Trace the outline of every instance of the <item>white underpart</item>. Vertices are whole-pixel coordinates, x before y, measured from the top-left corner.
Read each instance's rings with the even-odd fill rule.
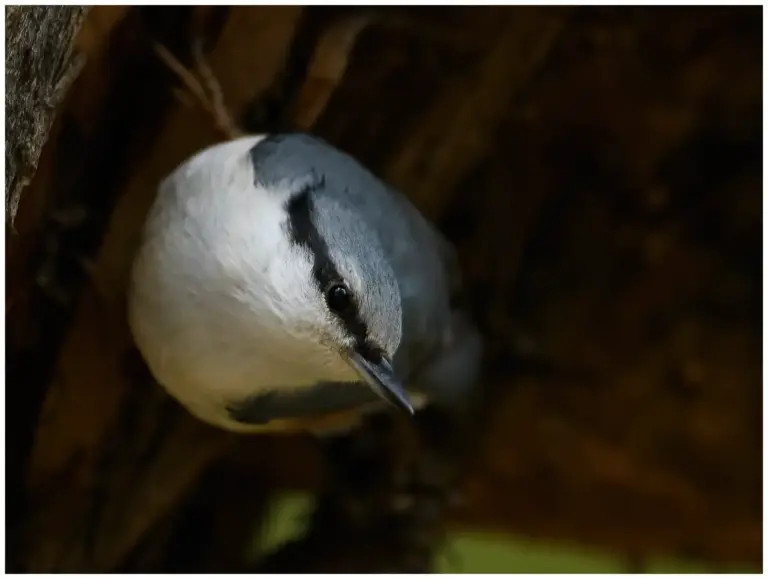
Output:
[[[129,299],[129,321],[136,342],[157,381],[174,397],[201,419],[232,430],[249,430],[226,417],[225,405],[276,387],[301,388],[322,381],[357,381],[357,375],[325,341],[337,331],[311,278],[311,255],[292,244],[285,230],[285,201],[297,188],[296,182],[267,192],[256,188],[248,152],[262,137],[249,137],[210,147],[183,164],[162,183],[146,226],[144,240],[135,262]]]

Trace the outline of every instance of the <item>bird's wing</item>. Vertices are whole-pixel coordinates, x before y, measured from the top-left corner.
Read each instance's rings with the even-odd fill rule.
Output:
[[[403,304],[404,326],[408,325],[411,329],[405,345],[409,350],[410,387],[425,394],[433,401],[451,404],[461,403],[471,391],[480,376],[483,341],[478,329],[465,307],[463,278],[457,254],[446,238],[429,222],[398,191],[390,191],[404,207],[405,227],[409,228],[417,249],[401,267],[418,281],[416,290]]]

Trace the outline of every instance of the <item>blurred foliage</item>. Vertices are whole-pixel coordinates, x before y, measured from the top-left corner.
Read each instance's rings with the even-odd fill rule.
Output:
[[[555,544],[545,541],[535,541],[509,535],[454,531],[447,536],[444,546],[437,555],[434,572],[439,573],[631,573],[637,572],[670,574],[709,573],[756,573],[760,570],[750,565],[728,565],[717,567],[702,562],[651,556],[636,560],[622,559],[615,554],[571,545]],[[296,493],[286,493],[275,498],[270,504],[264,525],[251,550],[249,558],[253,559],[301,535],[305,530],[313,499],[311,495]]]

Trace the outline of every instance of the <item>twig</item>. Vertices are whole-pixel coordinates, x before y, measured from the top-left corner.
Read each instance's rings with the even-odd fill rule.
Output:
[[[156,43],[153,46],[156,53],[168,68],[178,76],[185,86],[198,100],[201,104],[206,105],[208,100],[203,87],[195,76],[169,51],[162,44]]]
[[[186,90],[174,89],[174,95],[183,105],[188,106],[195,102],[205,111],[209,114],[216,128],[230,140],[240,136],[244,133],[235,123],[225,104],[221,87],[213,72],[205,59],[202,48],[202,41],[198,38],[193,42],[192,49],[194,62],[197,75],[186,67],[166,48],[159,43],[155,43],[153,47],[157,55],[164,63],[182,82]]]
[[[196,65],[198,74],[202,80],[210,95],[209,104],[220,129],[234,136],[240,136],[242,132],[233,120],[224,102],[223,92],[219,83],[208,63],[205,58],[202,47],[202,39],[198,38],[194,41],[192,48],[194,61]]]

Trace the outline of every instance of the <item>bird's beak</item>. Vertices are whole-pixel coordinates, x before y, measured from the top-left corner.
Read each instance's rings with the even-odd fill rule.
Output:
[[[350,364],[360,376],[378,395],[391,404],[412,415],[415,412],[407,397],[405,390],[396,376],[389,360],[382,355],[377,363],[372,361],[353,349],[347,357]]]

